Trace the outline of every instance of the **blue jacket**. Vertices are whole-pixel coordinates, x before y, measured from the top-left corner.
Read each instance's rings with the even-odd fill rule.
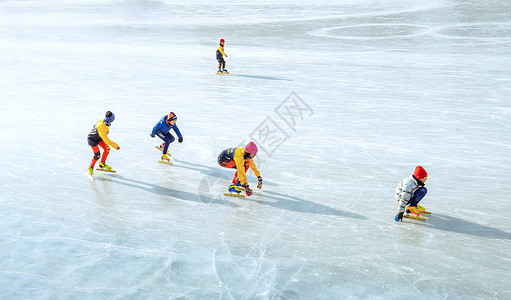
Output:
[[[161,119],[153,128],[151,135],[152,136],[154,137],[156,133],[165,134],[169,132],[172,128],[176,133],[178,137],[178,138],[182,138],[181,132],[180,131],[176,124],[173,126],[169,126],[166,121],[167,120],[167,116],[165,116],[161,118]]]

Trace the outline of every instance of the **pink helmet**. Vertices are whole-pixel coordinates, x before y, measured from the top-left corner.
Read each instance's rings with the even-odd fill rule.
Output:
[[[258,149],[255,143],[253,142],[249,142],[245,147],[244,149],[246,153],[256,154],[258,151]]]

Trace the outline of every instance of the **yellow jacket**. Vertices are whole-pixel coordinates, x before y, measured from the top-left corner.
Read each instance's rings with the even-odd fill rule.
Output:
[[[224,51],[224,47],[220,45],[219,44],[218,50],[223,56],[227,56]]]
[[[245,170],[245,162],[247,162],[257,178],[261,175],[252,159],[244,159],[245,152],[243,147],[240,147],[235,149],[234,160],[235,161],[238,174],[238,177],[242,185],[248,182],[247,181]]]
[[[118,148],[118,144],[117,144],[109,139],[107,135],[109,132],[109,127],[104,124],[103,120],[101,120],[97,122],[95,126],[98,132],[100,138],[106,143],[116,149]]]

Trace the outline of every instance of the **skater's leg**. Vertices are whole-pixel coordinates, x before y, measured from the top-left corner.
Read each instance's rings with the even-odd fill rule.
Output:
[[[101,141],[98,145],[102,147],[104,149],[103,153],[101,157],[101,162],[99,162],[103,164],[105,163],[110,151],[110,147],[103,141]]]
[[[417,206],[417,205],[423,198],[427,193],[427,191],[426,187],[420,187],[420,188],[416,190],[412,197],[410,199],[408,203],[409,206]]]
[[[91,161],[90,166],[91,168],[95,168],[94,167],[96,163],[99,159],[101,156],[100,151],[98,146],[91,146],[92,150],[94,153],[94,155]]]
[[[169,146],[171,142],[172,143],[175,139],[174,136],[168,132],[168,133],[165,134],[166,139],[164,148],[163,149],[163,154],[166,154]]]
[[[160,137],[163,141],[162,153],[165,154],[166,154],[169,146],[175,139],[172,134],[171,135],[168,131],[165,135],[158,133],[157,132],[158,137]]]

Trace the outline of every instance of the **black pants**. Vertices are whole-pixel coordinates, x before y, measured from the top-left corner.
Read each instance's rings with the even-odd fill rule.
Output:
[[[224,59],[222,54],[217,50],[216,54],[216,58],[219,63],[219,69],[225,69],[225,65],[226,63]]]

